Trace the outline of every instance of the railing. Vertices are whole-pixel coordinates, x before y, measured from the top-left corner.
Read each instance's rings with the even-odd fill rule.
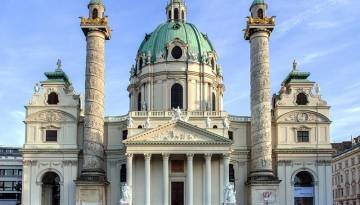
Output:
[[[134,112],[130,112],[131,117],[148,117],[157,118],[155,117],[164,118],[170,118],[174,116],[176,112],[172,111],[132,111]],[[226,117],[229,115],[225,112],[207,111],[182,111],[182,116],[195,117]]]
[[[182,114],[183,117],[195,118],[198,117],[210,117],[214,118],[218,117],[220,118],[224,118],[228,117],[229,121],[240,122],[251,122],[251,117],[245,116],[238,116],[230,115],[229,116],[227,112],[205,111],[183,111]],[[174,111],[134,111],[129,113],[132,118],[144,117],[157,118],[170,118],[174,117],[175,113]],[[111,116],[105,117],[105,122],[122,122],[127,120],[129,115],[123,115],[121,116]]]

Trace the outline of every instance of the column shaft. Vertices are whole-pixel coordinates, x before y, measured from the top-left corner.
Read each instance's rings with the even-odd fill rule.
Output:
[[[163,154],[163,205],[168,205],[169,203],[169,154]]]
[[[205,173],[205,205],[211,205],[211,172],[211,159],[212,155],[210,154],[206,154],[205,157],[205,164],[206,168]]]
[[[251,120],[251,131],[252,143],[251,158],[252,162],[251,173],[252,177],[273,175],[272,172],[272,160],[271,117],[270,88],[270,76],[269,53],[269,33],[265,31],[260,31],[251,35],[250,39],[251,53]]]
[[[150,205],[150,200],[151,200],[150,196],[151,192],[151,159],[151,154],[145,154],[145,205]]]
[[[84,130],[84,147],[83,149],[84,155],[83,169],[82,174],[94,176],[105,174],[104,169],[104,155],[103,140],[104,118],[104,81],[105,65],[104,61],[105,45],[105,33],[98,31],[93,31],[88,33],[87,34],[87,48],[86,71],[85,94],[85,107]]]
[[[133,181],[132,174],[133,158],[133,154],[127,154],[127,185],[128,185],[130,189],[130,193],[129,194],[130,196],[129,205],[132,205],[133,195]]]
[[[187,154],[187,205],[193,205],[193,158],[194,154]]]
[[[229,155],[225,155],[223,156],[224,172],[224,188],[229,182],[229,169],[230,161],[230,157]]]

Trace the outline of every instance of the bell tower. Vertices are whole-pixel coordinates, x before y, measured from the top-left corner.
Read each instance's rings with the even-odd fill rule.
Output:
[[[104,169],[104,95],[105,57],[105,41],[110,40],[111,32],[105,12],[105,7],[102,0],[91,0],[88,6],[90,16],[81,18],[81,28],[85,35],[87,44],[86,71],[85,94],[85,114],[84,123],[83,156],[82,169],[80,177],[76,182],[77,188],[77,204],[105,204],[106,190],[107,181]]]
[[[250,8],[251,15],[248,19],[244,37],[250,42],[250,47],[251,65],[250,69],[251,77],[251,118],[251,167],[250,176],[248,180],[248,184],[251,195],[251,205],[267,202],[273,204],[277,204],[278,189],[280,181],[275,177],[273,169],[272,158],[271,114],[270,89],[270,75],[269,52],[269,38],[275,26],[275,17],[267,17],[266,12],[268,6],[264,0],[254,0]]]

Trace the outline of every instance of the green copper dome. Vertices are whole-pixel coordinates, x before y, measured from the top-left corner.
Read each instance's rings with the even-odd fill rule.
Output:
[[[153,64],[156,60],[156,57],[162,54],[166,53],[166,45],[176,39],[180,40],[186,44],[188,48],[187,52],[188,56],[196,56],[200,60],[202,56],[206,56],[210,52],[214,52],[213,47],[207,36],[199,31],[193,24],[182,22],[167,22],[158,26],[152,34],[147,34],[138,51],[138,54],[142,55],[146,55],[151,54],[151,61]]]
[[[100,5],[104,5],[103,1],[101,0],[91,0],[89,4],[89,5],[96,4]]]

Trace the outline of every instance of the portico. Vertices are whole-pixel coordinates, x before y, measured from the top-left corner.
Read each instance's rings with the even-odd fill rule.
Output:
[[[171,205],[174,200],[183,200],[185,204],[191,205],[200,203],[208,205],[221,203],[223,199],[223,188],[229,179],[229,168],[231,145],[230,140],[184,122],[178,121],[179,122],[170,123],[152,130],[130,138],[124,141],[127,147],[127,182],[132,190],[137,190],[132,196],[132,200],[145,205],[158,204]],[[155,184],[160,187],[161,193],[157,193],[151,188]],[[142,183],[136,182],[139,180],[145,182],[142,187],[136,187]],[[181,132],[186,125],[186,133]],[[194,194],[197,194],[196,201],[194,201]],[[159,140],[160,135],[164,140]],[[143,195],[138,191],[143,190]],[[157,170],[157,166],[162,168]],[[202,193],[202,197],[198,195]]]

